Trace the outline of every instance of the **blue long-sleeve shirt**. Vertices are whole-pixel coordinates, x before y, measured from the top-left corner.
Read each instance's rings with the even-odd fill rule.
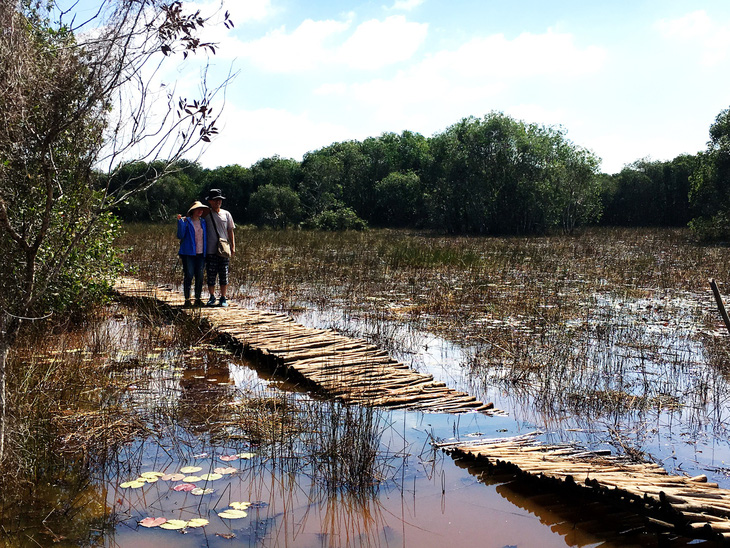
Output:
[[[189,218],[185,216],[185,218],[178,219],[177,238],[181,240],[180,246],[179,255],[196,255],[195,236],[195,232],[193,224]],[[205,219],[201,218],[201,225],[203,232],[203,250],[200,251],[205,255],[207,246],[207,232]]]

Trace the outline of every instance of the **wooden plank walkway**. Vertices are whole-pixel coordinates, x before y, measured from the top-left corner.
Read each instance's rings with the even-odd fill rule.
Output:
[[[636,512],[644,515],[655,525],[682,536],[730,542],[730,490],[719,488],[717,484],[708,482],[706,476],[688,477],[670,475],[661,466],[651,463],[635,463],[606,451],[590,452],[569,444],[549,445],[539,442],[533,434],[511,438],[437,444],[455,457],[478,462],[523,476],[527,475],[564,488],[587,490],[598,498],[606,497],[613,502],[621,502]]]
[[[286,315],[245,308],[231,302],[229,308],[209,307],[185,310],[192,315],[198,315],[216,333],[227,338],[233,345],[274,361],[277,367],[283,367],[285,374],[295,373],[324,394],[337,400],[365,405],[448,413],[459,413],[477,411],[488,414],[503,413],[467,394],[454,390],[426,375],[414,371],[389,357],[387,353],[366,341],[343,336],[333,331],[302,326]],[[165,287],[151,286],[133,278],[126,277],[118,279],[114,290],[122,296],[151,299],[166,306],[179,308],[184,304],[181,293]]]

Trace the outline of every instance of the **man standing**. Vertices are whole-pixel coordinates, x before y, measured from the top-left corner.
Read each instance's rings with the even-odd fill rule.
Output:
[[[220,189],[211,189],[206,199],[211,209],[208,219],[209,226],[207,232],[207,248],[206,263],[208,288],[210,295],[207,306],[216,306],[215,287],[217,277],[220,287],[220,298],[217,306],[227,307],[227,289],[230,257],[223,257],[217,253],[219,239],[227,239],[230,245],[230,253],[232,257],[235,252],[234,222],[230,212],[221,208],[224,198]]]

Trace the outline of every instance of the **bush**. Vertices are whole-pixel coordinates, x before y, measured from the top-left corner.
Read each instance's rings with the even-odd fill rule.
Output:
[[[349,207],[338,207],[340,208],[325,211],[316,215],[308,221],[307,227],[322,230],[338,231],[341,230],[363,230],[367,229],[367,223],[357,215],[355,211]]]

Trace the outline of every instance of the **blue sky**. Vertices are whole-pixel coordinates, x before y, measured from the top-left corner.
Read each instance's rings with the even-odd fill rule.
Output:
[[[578,0],[395,0],[373,1],[229,0],[224,4],[236,26],[231,32],[217,26],[207,37],[219,43],[218,54],[211,60],[218,77],[232,66],[240,74],[228,89],[220,137],[198,159],[206,168],[236,163],[246,166],[274,154],[300,160],[303,154],[335,142],[409,130],[431,137],[467,115],[479,117],[496,110],[527,122],[564,127],[570,140],[603,158],[602,170],[611,174],[639,157],[663,160],[705,149],[709,126],[720,111],[730,106],[730,0]],[[177,80],[180,91],[195,80],[189,69],[166,76]]]

